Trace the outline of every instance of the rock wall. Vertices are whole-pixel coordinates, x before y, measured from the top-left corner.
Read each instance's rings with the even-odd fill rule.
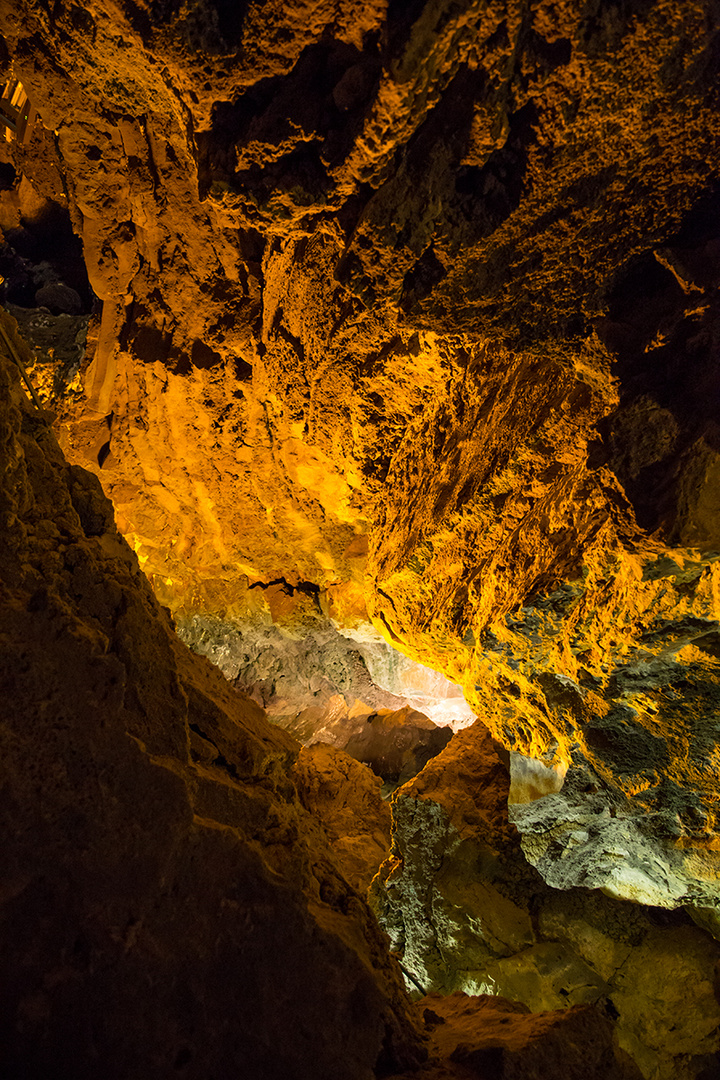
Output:
[[[347,5],[244,5],[234,17],[211,5],[56,5],[51,12],[28,2],[0,24],[16,77],[24,80],[43,120],[14,158],[31,181],[66,207],[83,243],[91,284],[103,305],[95,355],[85,375],[85,401],[68,412],[63,445],[99,473],[145,566],[176,608],[217,611],[241,603],[247,579],[270,581],[290,573],[338,591],[341,612],[361,586],[373,615],[410,648],[439,664],[464,664],[459,638],[577,568],[594,537],[617,547],[613,527],[634,528],[615,475],[641,500],[643,469],[663,475],[655,517],[687,542],[712,540],[712,511],[685,503],[711,498],[712,438],[696,408],[713,377],[707,354],[717,272],[717,209],[709,192],[718,142],[713,4],[629,3],[584,6],[510,3]],[[601,440],[594,426],[616,406],[620,390],[627,400]],[[364,545],[370,542],[370,582],[363,585]]]
[[[45,418],[24,400],[17,369],[2,358],[0,406],[2,490],[0,571],[2,575],[0,733],[2,740],[2,1073],[17,1080],[68,1072],[75,1077],[218,1076],[370,1078],[376,1069],[410,1064],[420,1051],[401,978],[367,905],[337,869],[326,834],[299,801],[289,772],[300,748],[288,734],[268,724],[259,708],[233,691],[215,668],[183,647],[112,521],[112,511],[93,476],[65,462]],[[11,321],[2,314],[2,329],[12,335]]]
[[[82,394],[58,401],[61,442],[72,459],[96,470],[157,594],[180,614],[244,618],[253,586],[282,582],[322,593],[328,615],[346,627],[367,619],[407,653],[461,683],[473,708],[506,744],[529,756],[588,761],[603,785],[612,772],[598,746],[625,723],[613,681],[620,668],[671,647],[675,681],[688,682],[704,716],[716,713],[714,657],[674,647],[716,631],[713,548],[717,546],[716,365],[720,239],[715,8],[709,1],[593,4],[434,2],[423,5],[246,5],[231,17],[222,7],[99,3],[87,9],[26,3],[0,23],[8,57],[41,116],[27,145],[9,144],[17,173],[65,208],[83,243],[90,283],[103,304]],[[697,782],[704,825],[662,825],[665,839],[713,848],[712,760],[692,750],[692,781],[679,765],[688,739],[671,715],[659,736],[678,745],[665,763],[625,785],[619,799],[653,789],[659,817],[676,812],[663,787]],[[602,703],[583,697],[590,734],[551,688],[555,678],[587,681]],[[651,725],[633,695],[631,729]],[[683,614],[672,630],[665,626],[673,597]],[[701,576],[689,594],[683,575],[694,565]],[[662,569],[667,544],[680,576]],[[669,897],[692,898],[680,885]]]
[[[636,1080],[634,1068],[616,1057],[610,1022],[593,1006],[529,1017],[522,1005],[468,996],[438,1007],[450,1021],[439,1040],[429,1034],[440,1013],[414,1014],[386,942],[362,896],[389,842],[389,811],[368,768],[325,745],[302,751],[289,734],[268,724],[259,708],[231,688],[216,669],[181,645],[166,611],[158,606],[132,552],[115,530],[110,506],[92,475],[65,462],[47,420],[25,397],[14,360],[0,358],[0,589],[0,697],[2,872],[0,939],[2,943],[0,1068],[8,1080],[32,1080],[68,1072],[77,1078],[232,1077],[369,1080],[373,1077],[411,1075],[429,1056],[428,1078],[493,1066],[495,1076],[532,1080],[539,1062],[570,1054],[565,1075]],[[33,358],[9,318],[0,314],[4,344],[23,361]],[[585,1044],[581,1061],[571,1048],[580,1036]]]
[[[181,618],[210,617],[240,626],[263,603],[282,624],[288,595],[313,598],[334,624],[360,632],[368,619],[393,645],[462,685],[470,705],[505,748],[552,774],[549,794],[513,806],[526,860],[511,843],[517,874],[546,896],[541,879],[573,896],[582,887],[672,911],[687,906],[716,933],[720,897],[716,794],[718,698],[718,286],[720,282],[718,15],[715,0],[615,0],[611,3],[503,0],[298,4],[101,0],[85,6],[22,0],[0,11],[0,61],[26,88],[41,118],[25,144],[1,143],[0,152],[28,229],[48,198],[79,235],[96,304],[80,368],[40,356],[35,370],[57,413],[56,431],[68,458],[97,474],[156,594]],[[701,1050],[674,1048],[623,1019],[624,1039],[645,1069],[704,1069]],[[698,930],[683,923],[708,1032],[689,1034],[715,1054],[714,1018]],[[433,896],[445,865],[433,842],[420,860],[418,888]],[[493,961],[474,922],[465,943],[478,972]],[[508,955],[557,941],[531,927]],[[151,738],[159,703],[133,733],[157,757]],[[396,845],[404,844],[406,792],[396,802]],[[450,845],[443,816],[431,801],[421,808]],[[453,791],[467,766],[457,759],[443,782]],[[525,884],[517,902],[519,926],[530,918]],[[432,968],[432,933],[416,954]],[[198,761],[214,754],[194,731]],[[654,939],[648,915],[637,946]],[[162,677],[146,693],[163,702]]]
[[[501,751],[480,724],[456,734],[448,748],[393,797],[393,848],[372,886],[374,906],[395,950],[400,953],[409,988],[417,992],[491,994],[519,1001],[532,1011],[570,1010],[593,1002],[615,1021],[614,1042],[650,1080],[683,1080],[714,1075],[720,1048],[720,1010],[716,990],[720,946],[683,911],[672,912],[614,898],[584,882],[552,889],[525,860],[519,836],[508,819],[509,774]],[[618,842],[609,829],[605,833],[608,853]],[[553,867],[561,867],[570,858],[559,856]],[[527,805],[539,808],[548,801],[541,798]],[[633,867],[633,852],[625,851],[625,860]]]
[[[540,1016],[531,1014],[522,1004],[484,995],[473,999],[459,992],[451,996],[429,995],[420,1002],[431,1051],[429,1062],[412,1074],[420,1080],[466,1080],[469,1076],[497,1080],[510,1080],[517,1077],[557,1076],[560,1069],[563,1077],[586,1077],[590,1080],[639,1080],[639,1073],[628,1059],[619,1060],[612,1047],[610,1022],[595,1010],[581,1006]]]

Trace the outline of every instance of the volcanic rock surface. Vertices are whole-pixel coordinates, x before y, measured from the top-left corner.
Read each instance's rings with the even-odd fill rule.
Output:
[[[58,1063],[66,1061],[74,1077],[185,1076],[354,1077],[370,1076],[377,1061],[408,1064],[419,1051],[400,977],[370,911],[337,870],[326,835],[298,801],[289,771],[300,747],[285,732],[268,724],[258,706],[234,693],[217,670],[182,646],[112,521],[112,511],[93,476],[65,462],[45,419],[24,402],[17,370],[3,359],[0,428],[2,435],[2,766],[2,1073],[17,1079],[57,1075]]]
[[[1,513],[0,718],[3,850],[0,925],[3,946],[0,1067],[9,1080],[38,1080],[68,1066],[74,1077],[235,1077],[370,1080],[371,1076],[404,1075],[429,1056],[416,1018],[378,925],[361,897],[389,842],[389,812],[367,767],[325,745],[302,751],[289,735],[268,723],[257,705],[236,693],[213,666],[184,648],[153,596],[134,555],[114,528],[111,508],[92,475],[64,460],[47,419],[25,399],[14,361],[0,358]],[[578,1033],[586,1043],[585,1066],[604,1068],[607,1076],[635,1080],[613,1051],[611,1024],[595,1009],[528,1018],[521,1005],[465,999],[453,1026],[462,1038],[430,1042],[434,1076],[501,1065],[509,1077],[532,1076],[538,1062],[568,1052]],[[25,364],[33,356],[4,313],[0,320],[7,350]]]
[[[646,1077],[701,1075],[718,1049],[712,942],[681,910],[717,934],[720,908],[720,15],[715,0],[95,0],[87,5],[20,0],[0,7],[0,65],[23,84],[39,116],[26,143],[0,142],[0,222],[6,299],[23,313],[35,355],[25,354],[71,471],[85,539],[66,513],[69,495],[34,494],[41,516],[3,519],[11,537],[8,648],[27,634],[35,643],[12,677],[23,677],[23,715],[86,740],[134,738],[138,763],[177,787],[157,819],[192,820],[193,844],[231,845],[244,866],[244,839],[187,769],[224,769],[233,756],[207,727],[208,706],[178,687],[212,678],[242,742],[263,747],[235,768],[271,817],[276,799],[310,822],[281,779],[296,746],[197,663],[189,660],[154,607],[151,633],[132,620],[114,631],[117,569],[97,554],[115,536],[80,465],[96,473],[156,595],[183,626],[203,618],[244,633],[262,614],[291,638],[308,614],[361,640],[369,624],[408,656],[459,684],[482,723],[459,733],[394,802],[394,859],[372,889],[382,919],[422,989],[531,993],[506,960],[540,973],[531,1008],[551,1008],[568,950],[550,954],[562,938],[579,953],[573,977],[592,996],[611,986],[619,1037]],[[360,1034],[350,1070],[372,1069],[383,1025],[393,1032],[383,1069],[412,1042],[396,970],[379,960],[383,976],[370,976],[374,1035]],[[49,474],[65,468],[41,425],[42,453],[22,445],[47,483],[27,480],[8,437],[9,514],[35,514],[29,492],[61,490]],[[279,887],[277,873],[298,906],[314,857],[298,848],[251,872],[260,895]],[[316,751],[303,783],[329,844],[337,767]],[[498,773],[485,794],[476,777],[487,775],[488,732],[509,753],[520,842],[501,805]],[[676,998],[671,978],[646,1006],[615,972],[688,965]],[[85,652],[72,660],[73,630],[57,636],[52,596],[86,603],[79,630]],[[47,772],[65,789],[67,837],[86,828],[71,805],[68,765],[26,766],[30,778]],[[61,671],[59,698],[44,712],[30,671],[46,661]],[[125,703],[95,683],[105,663],[129,670]],[[62,939],[45,995],[70,978],[72,947]],[[27,1047],[46,1017],[57,1017],[43,997],[30,997]],[[81,240],[87,282],[69,240],[49,251],[49,225]],[[147,804],[125,791],[116,813],[133,822]],[[364,886],[381,844],[347,872]],[[41,826],[37,849],[47,854],[63,844]],[[673,1001],[692,1002],[691,1016],[672,1026]],[[130,710],[107,734],[92,718]],[[95,918],[90,877],[79,921]],[[575,923],[567,898],[593,897]],[[160,1071],[176,1035],[159,1036]],[[142,585],[127,610],[153,605]],[[148,809],[149,847],[163,832]],[[318,1053],[330,1071],[338,1043]],[[456,897],[427,913],[427,897]],[[289,701],[288,717],[315,706]],[[80,1040],[92,1057],[92,1022]]]
[[[531,1014],[520,1004],[495,997],[482,996],[474,998],[458,993],[450,996],[429,995],[419,1002],[429,1036],[431,1060],[413,1075],[420,1080],[468,1080],[472,1077],[496,1080],[528,1080],[540,1076],[547,1077],[556,1076],[592,1080],[640,1080],[641,1075],[627,1058],[619,1061],[613,1049],[611,1023],[596,1010],[581,1006],[540,1016]]]
[[[716,988],[720,947],[682,911],[672,912],[619,899],[585,887],[550,888],[524,857],[520,838],[508,818],[509,777],[504,752],[481,724],[458,733],[446,750],[393,796],[392,850],[372,885],[373,905],[394,949],[401,954],[408,986],[417,992],[492,994],[518,1001],[534,1011],[566,1009],[591,1003],[602,1004],[616,1021],[615,1042],[653,1080],[690,1080],[718,1061],[720,1012]],[[548,800],[540,798],[527,805],[540,808]]]

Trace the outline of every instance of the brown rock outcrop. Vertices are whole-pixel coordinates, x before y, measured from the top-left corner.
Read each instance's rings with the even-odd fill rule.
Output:
[[[412,1075],[422,1080],[531,1080],[561,1076],[567,1080],[641,1080],[641,1075],[627,1056],[614,1050],[611,1024],[600,1011],[588,1006],[577,1006],[564,1011],[533,1015],[520,1004],[496,997],[469,997],[461,992],[448,996],[430,994],[418,1002],[429,1036],[430,1061]]]
[[[397,711],[383,710],[367,717],[361,729],[352,735],[344,748],[348,754],[371,767],[374,772],[393,785],[403,784],[422,770],[426,763],[446,746],[452,737],[452,730],[448,727],[439,727],[422,714],[406,707]]]
[[[665,908],[695,904],[705,925],[717,928],[720,888],[717,776],[720,442],[717,423],[720,256],[718,34],[715,0],[465,1],[249,3],[99,0],[87,5],[22,0],[0,8],[0,63],[25,86],[40,116],[27,142],[0,145],[18,183],[13,212],[55,201],[82,240],[90,283],[102,306],[90,323],[85,365],[38,360],[68,458],[98,475],[158,597],[185,618],[207,613],[232,623],[252,612],[260,585],[272,618],[291,619],[309,598],[340,625],[358,627],[368,616],[390,642],[464,686],[470,704],[505,747],[565,776],[562,788],[512,809],[527,857],[557,890],[593,889]],[[507,822],[484,831],[501,806],[478,806],[460,760],[445,755],[423,777],[438,790],[412,787],[396,803],[397,845],[412,825],[429,843],[417,862],[417,894],[456,893],[470,857],[481,907],[491,895],[508,917],[487,935],[462,915],[464,962],[482,968],[527,946],[540,965],[550,956],[532,921],[526,883],[560,903],[522,857]],[[135,709],[138,752],[164,762],[185,755],[186,700],[201,699],[193,778],[235,760],[206,717],[205,690],[177,690],[175,642],[133,643],[134,615],[107,615],[103,580],[81,537],[66,563],[64,499],[40,522],[44,546],[29,595],[38,620],[9,616],[12,631],[55,633],[54,608],[45,606],[42,574],[93,609],[80,635],[134,672],[123,708]],[[267,755],[247,749],[253,806],[272,807],[284,783],[272,768],[291,744],[274,734]],[[692,1051],[660,1047],[658,1026],[636,1040],[647,1074]],[[220,788],[199,781],[177,804],[222,820]],[[101,538],[109,528],[78,471],[73,497]],[[69,680],[46,716],[28,680],[21,687],[50,726],[64,716]],[[419,913],[418,959],[435,966],[435,939]],[[461,741],[480,776],[488,770],[474,734]],[[484,836],[455,836],[459,806]],[[693,958],[700,932],[679,922]],[[183,724],[160,722],[174,698]],[[715,1023],[704,974],[698,1000]],[[642,906],[641,949],[653,936]],[[714,1048],[712,1024],[700,1041]]]
[[[646,1080],[693,1080],[713,1065],[720,1050],[720,1011],[715,990],[715,970],[720,958],[720,946],[682,912],[663,912],[582,887],[552,889],[525,860],[520,837],[508,819],[509,774],[488,731],[480,724],[457,733],[446,750],[392,797],[393,831],[391,852],[372,885],[371,895],[380,920],[400,956],[409,989],[419,992],[492,994],[518,1001],[538,1013],[596,1003],[616,1019],[614,1043],[639,1066]],[[633,852],[625,851],[626,862],[633,866]],[[529,806],[541,807],[547,800],[540,798]]]
[[[373,774],[369,768],[343,752],[327,745],[317,744],[301,751],[291,773],[303,805],[321,824],[327,835],[336,861],[348,882],[364,896],[390,848],[391,817],[390,806],[380,795],[381,779]]]
[[[370,1078],[378,1061],[387,1068],[416,1058],[416,1037],[398,973],[369,909],[337,870],[325,834],[298,801],[288,771],[299,749],[291,737],[268,724],[257,706],[236,694],[208,662],[189,653],[174,634],[167,613],[158,607],[131,551],[114,529],[111,509],[92,476],[65,462],[46,421],[23,398],[16,369],[2,359],[0,405],[2,496],[0,527],[2,589],[0,731],[2,739],[2,1075],[25,1078],[56,1075],[64,1061],[74,1077],[216,1076]]]

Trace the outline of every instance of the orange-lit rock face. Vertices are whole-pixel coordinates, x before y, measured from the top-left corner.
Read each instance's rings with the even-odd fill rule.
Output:
[[[109,4],[58,12],[53,21],[29,4],[2,25],[11,56],[51,134],[39,126],[18,158],[32,179],[65,201],[83,241],[91,282],[103,305],[97,350],[85,378],[86,401],[65,417],[67,450],[100,471],[125,531],[171,606],[215,611],[242,604],[246,578],[270,580],[290,570],[318,584],[363,583],[362,535],[371,535],[369,604],[401,640],[437,661],[451,662],[470,613],[483,623],[536,588],[576,570],[585,547],[619,502],[612,476],[586,467],[587,436],[617,400],[606,349],[594,336],[592,319],[603,316],[617,335],[624,318],[605,306],[620,267],[667,242],[708,181],[707,165],[717,148],[717,118],[710,99],[711,27],[705,5],[654,4],[637,13],[615,5],[601,15],[540,2],[527,17],[515,3],[470,4],[464,8],[348,5],[250,5],[232,18],[208,7],[158,12]],[[703,306],[672,251],[658,269],[673,287],[684,273],[693,307]]]
[[[713,713],[716,656],[696,644],[718,618],[714,564],[673,555],[680,573],[662,571],[662,539],[711,549],[717,540],[713,341],[717,325],[718,201],[708,189],[718,145],[710,7],[667,3],[578,12],[570,5],[475,4],[453,6],[249,6],[232,19],[210,8],[149,10],[108,5],[46,13],[30,4],[1,25],[9,53],[43,120],[14,160],[41,192],[63,202],[83,242],[90,281],[102,304],[95,352],[82,376],[84,395],[59,401],[62,443],[73,458],[97,470],[158,594],[179,613],[209,612],[240,620],[266,608],[278,622],[297,621],[297,597],[282,584],[257,592],[247,587],[257,582],[314,583],[327,614],[350,626],[367,617],[410,654],[449,673],[496,734],[521,753],[591,768],[622,806],[660,814],[667,843],[704,847],[714,835],[714,760],[693,718]],[[612,744],[630,727],[635,747],[663,740],[663,754],[618,755]],[[679,714],[666,689],[689,672],[690,708]],[[700,791],[698,806],[682,806],[663,793],[688,786]],[[623,485],[644,527],[662,532],[644,548]],[[650,662],[660,668],[642,688],[635,669]],[[715,888],[712,856],[702,870]]]
[[[280,622],[294,618],[283,586],[315,585],[328,614],[347,626],[367,618],[409,654],[458,681],[496,735],[519,752],[591,772],[603,790],[603,808],[652,815],[662,840],[685,866],[686,847],[702,850],[702,878],[715,890],[713,711],[716,707],[717,657],[709,640],[718,619],[714,549],[718,546],[717,367],[719,261],[717,47],[714,9],[710,2],[591,5],[497,2],[359,5],[248,4],[230,18],[225,8],[101,4],[52,12],[27,2],[0,23],[15,70],[44,120],[14,160],[41,191],[63,202],[83,243],[91,283],[103,306],[81,400],[59,402],[61,440],[70,456],[96,470],[160,597],[176,611],[249,619],[264,604]],[[674,793],[688,785],[699,793],[697,806],[679,805]],[[670,889],[663,902],[691,898],[685,884]],[[629,729],[633,753],[616,753]],[[281,585],[260,599],[255,583]],[[528,834],[557,827],[529,821]],[[543,842],[531,856],[543,867]]]
[[[531,1015],[517,1002],[483,996],[472,998],[460,993],[447,997],[431,993],[419,1002],[430,1046],[431,1060],[413,1075],[420,1080],[464,1080],[469,1076],[492,1076],[500,1080],[528,1080],[539,1075],[549,1075],[558,1070],[558,1060],[562,1061],[562,1075],[570,1080],[575,1077],[590,1080],[639,1080],[640,1074],[630,1061],[619,1062],[613,1050],[612,1032],[608,1020],[595,1010],[581,1007],[546,1014],[541,1017]]]
[[[77,1075],[208,1076],[290,1076],[366,1080],[379,1059],[399,1068],[412,1063],[417,1041],[400,977],[372,915],[332,858],[328,837],[297,796],[291,773],[300,748],[288,734],[268,724],[260,708],[234,692],[215,668],[183,647],[112,521],[112,509],[92,476],[66,462],[46,422],[25,399],[15,365],[0,358],[0,588],[0,759],[3,884],[1,895],[3,1011],[0,1068],[4,1076],[39,1076],[69,1069]],[[383,813],[372,778],[357,790],[377,815],[376,852],[359,850],[358,888],[370,864],[382,856]],[[323,794],[307,782],[305,802]],[[0,327],[12,338],[11,322],[3,312]]]
[[[318,744],[301,752],[292,772],[303,804],[321,823],[331,842],[335,857],[349,883],[364,896],[387,853],[390,845],[390,807],[380,796],[381,781],[366,768],[349,756],[326,745]]]
[[[718,369],[720,242],[717,10],[711,0],[397,2],[190,4],[100,0],[84,6],[26,0],[0,11],[0,60],[27,89],[41,119],[25,144],[4,143],[0,224],[22,270],[14,229],[39,222],[52,199],[81,238],[90,284],[99,300],[89,326],[87,362],[42,351],[32,377],[54,404],[63,449],[99,476],[157,594],[185,624],[200,615],[238,627],[276,624],[299,639],[327,619],[367,640],[368,622],[412,657],[451,676],[493,733],[542,784],[516,784],[509,824],[507,776],[484,727],[463,732],[394,800],[394,852],[374,884],[375,908],[422,987],[495,989],[544,1009],[611,996],[621,1044],[654,1080],[689,1080],[712,1066],[719,1026],[712,971],[718,950],[684,913],[654,911],[682,906],[717,934],[720,873],[718,827]],[[354,994],[333,972],[350,960],[371,1034],[353,1024],[353,1054],[329,1032],[320,1075],[400,1068],[412,1056],[409,1014],[371,918],[324,853],[334,843],[347,876],[363,890],[387,842],[387,816],[370,775],[321,747],[302,753],[294,773],[308,816],[287,785],[288,742],[216,681],[208,697],[195,686],[202,670],[182,653],[144,591],[128,615],[87,551],[110,528],[81,472],[72,473],[73,501],[90,514],[84,539],[59,487],[55,507],[41,478],[62,465],[40,453],[14,413],[4,428],[9,505],[27,527],[32,556],[12,570],[32,581],[10,612],[9,653],[30,702],[20,735],[40,716],[45,767],[71,855],[85,860],[69,738],[56,735],[66,713],[92,732],[89,760],[107,753],[99,711],[142,781],[117,782],[123,825],[145,812],[152,827],[140,851],[166,889],[158,864],[169,849],[180,893],[199,909],[194,949],[201,955],[225,900],[233,911],[232,948],[243,952],[246,928],[225,877],[259,859],[257,909],[291,909],[290,940],[309,940],[320,994],[302,1005],[295,1061],[314,1063],[314,1012]],[[91,657],[80,681],[62,677],[55,709],[42,711],[35,668],[52,645],[41,575],[73,609],[84,630],[63,647]],[[146,972],[177,939],[173,893],[157,902],[152,880],[141,893],[157,920],[147,928],[131,909],[102,923],[102,956],[139,941]],[[78,871],[88,903],[114,846],[93,833],[95,847]],[[130,672],[126,703],[109,690],[97,709],[96,675],[120,659]],[[80,283],[47,281],[26,267],[37,305],[45,285],[76,288],[81,313],[50,311],[49,319],[84,319],[91,305]],[[52,987],[64,992],[76,940],[53,942]],[[186,1062],[174,1031],[162,1030],[158,1070]],[[16,918],[29,935],[43,903],[24,907],[22,857]],[[217,866],[209,910],[195,887],[207,859]],[[148,773],[165,777],[164,817],[153,813]],[[35,504],[15,447],[21,440],[42,498]],[[37,764],[23,741],[18,775],[33,785]],[[31,995],[22,1007],[42,1026],[48,999]],[[348,804],[367,812],[373,833],[355,832]],[[23,551],[24,531],[5,516],[0,524]],[[270,1008],[264,1038],[274,1044],[277,1018]],[[29,669],[18,629],[35,643]],[[53,861],[56,833],[41,833]],[[343,775],[358,796],[344,804]],[[391,1045],[377,1058],[384,1024]]]

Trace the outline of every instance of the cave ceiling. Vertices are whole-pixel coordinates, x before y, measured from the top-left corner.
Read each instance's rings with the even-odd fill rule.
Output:
[[[46,351],[33,367],[67,457],[97,474],[154,590],[179,621],[201,616],[239,625],[263,612],[294,631],[322,619],[350,633],[374,633],[462,686],[470,706],[505,747],[568,774],[562,790],[512,810],[529,859],[556,888],[587,885],[645,903],[714,909],[720,900],[717,813],[720,627],[720,372],[719,14],[711,1],[593,0],[246,3],[19,3],[0,8],[5,76],[21,82],[39,116],[27,139],[2,143],[2,158],[23,181],[4,184],[2,227],[11,246],[58,214],[81,241],[88,285],[73,283],[80,308],[60,312],[88,323],[86,348],[64,367]]]

